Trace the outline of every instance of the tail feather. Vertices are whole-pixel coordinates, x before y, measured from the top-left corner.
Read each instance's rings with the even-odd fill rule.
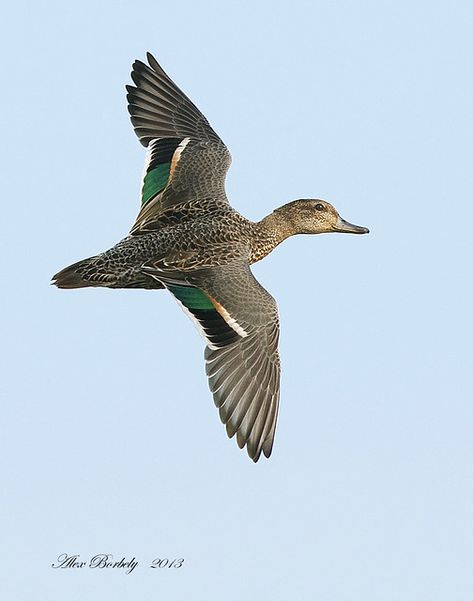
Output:
[[[90,267],[92,263],[97,257],[91,257],[75,263],[63,269],[53,276],[52,283],[59,288],[68,289],[107,285],[106,283],[94,280],[87,271],[87,267]]]
[[[164,285],[152,277],[142,272],[139,267],[112,267],[109,262],[101,260],[101,256],[93,256],[73,264],[63,269],[53,276],[52,283],[59,288],[66,289],[72,289],[90,287],[127,288],[150,289],[164,289]]]

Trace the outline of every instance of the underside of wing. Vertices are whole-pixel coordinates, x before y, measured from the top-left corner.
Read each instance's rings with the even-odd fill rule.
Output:
[[[279,325],[276,304],[274,300],[257,282],[247,265],[235,265],[203,270],[188,277],[186,282],[169,282],[162,276],[162,281],[195,323],[207,342],[205,353],[206,371],[214,400],[229,437],[236,436],[240,448],[246,447],[249,456],[256,462],[262,453],[268,458],[271,454],[275,431],[279,402],[280,378],[280,366],[278,352]]]
[[[142,207],[132,231],[139,234],[149,221],[155,219],[161,212],[177,205],[200,200],[210,199],[216,203],[226,203],[224,187],[225,176],[231,161],[230,155],[225,145],[211,127],[207,120],[192,102],[171,80],[152,56],[148,53],[148,65],[138,60],[134,62],[131,76],[136,86],[127,86],[128,108],[135,131],[141,143],[148,148],[141,189],[141,199]]]

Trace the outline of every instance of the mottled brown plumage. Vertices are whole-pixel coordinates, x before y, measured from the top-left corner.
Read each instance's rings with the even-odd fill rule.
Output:
[[[149,66],[137,60],[133,65],[132,78],[136,86],[127,86],[131,119],[141,143],[149,148],[142,188],[142,207],[129,235],[111,249],[67,267],[54,276],[54,284],[60,288],[98,287],[168,289],[198,326],[207,341],[205,356],[210,388],[229,437],[236,435],[239,447],[246,446],[249,455],[256,463],[262,451],[267,458],[271,454],[278,410],[280,371],[278,351],[279,323],[276,303],[254,278],[248,266],[262,259],[287,237],[297,234],[336,232],[367,233],[368,229],[345,222],[328,202],[317,199],[305,199],[289,202],[255,224],[230,207],[224,189],[225,176],[231,160],[228,150],[201,113],[164,72],[152,56],[148,54]]]

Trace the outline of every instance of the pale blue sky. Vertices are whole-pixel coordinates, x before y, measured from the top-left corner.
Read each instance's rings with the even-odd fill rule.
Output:
[[[472,476],[472,270],[473,8],[470,2],[343,1],[333,2],[84,2],[17,2],[3,9],[0,40],[3,60],[2,125],[3,271],[2,399],[1,598],[73,601],[160,599],[168,601],[266,599],[277,601],[469,601],[473,595]],[[257,220],[282,203],[299,197],[322,197],[332,202],[346,219],[371,228],[369,237],[333,235],[291,238],[253,270],[278,301],[281,316],[282,402],[273,456],[254,465],[224,434],[204,376],[202,341],[172,299],[162,292],[94,290],[61,291],[49,286],[50,276],[65,265],[108,248],[126,234],[138,209],[138,188],[144,155],[129,123],[124,93],[132,61],[150,50],[206,115],[234,155],[226,190],[236,209]],[[64,551],[86,560],[98,552],[137,558],[141,565],[130,575],[108,570],[52,570],[49,565]],[[152,570],[146,566],[154,557],[186,558],[180,570]]]

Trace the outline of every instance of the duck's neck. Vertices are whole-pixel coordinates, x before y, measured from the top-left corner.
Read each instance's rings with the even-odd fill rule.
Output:
[[[295,233],[293,226],[284,215],[277,211],[275,211],[264,218],[260,221],[253,224],[252,240],[251,263],[257,262],[269,254],[273,249],[287,238]]]

